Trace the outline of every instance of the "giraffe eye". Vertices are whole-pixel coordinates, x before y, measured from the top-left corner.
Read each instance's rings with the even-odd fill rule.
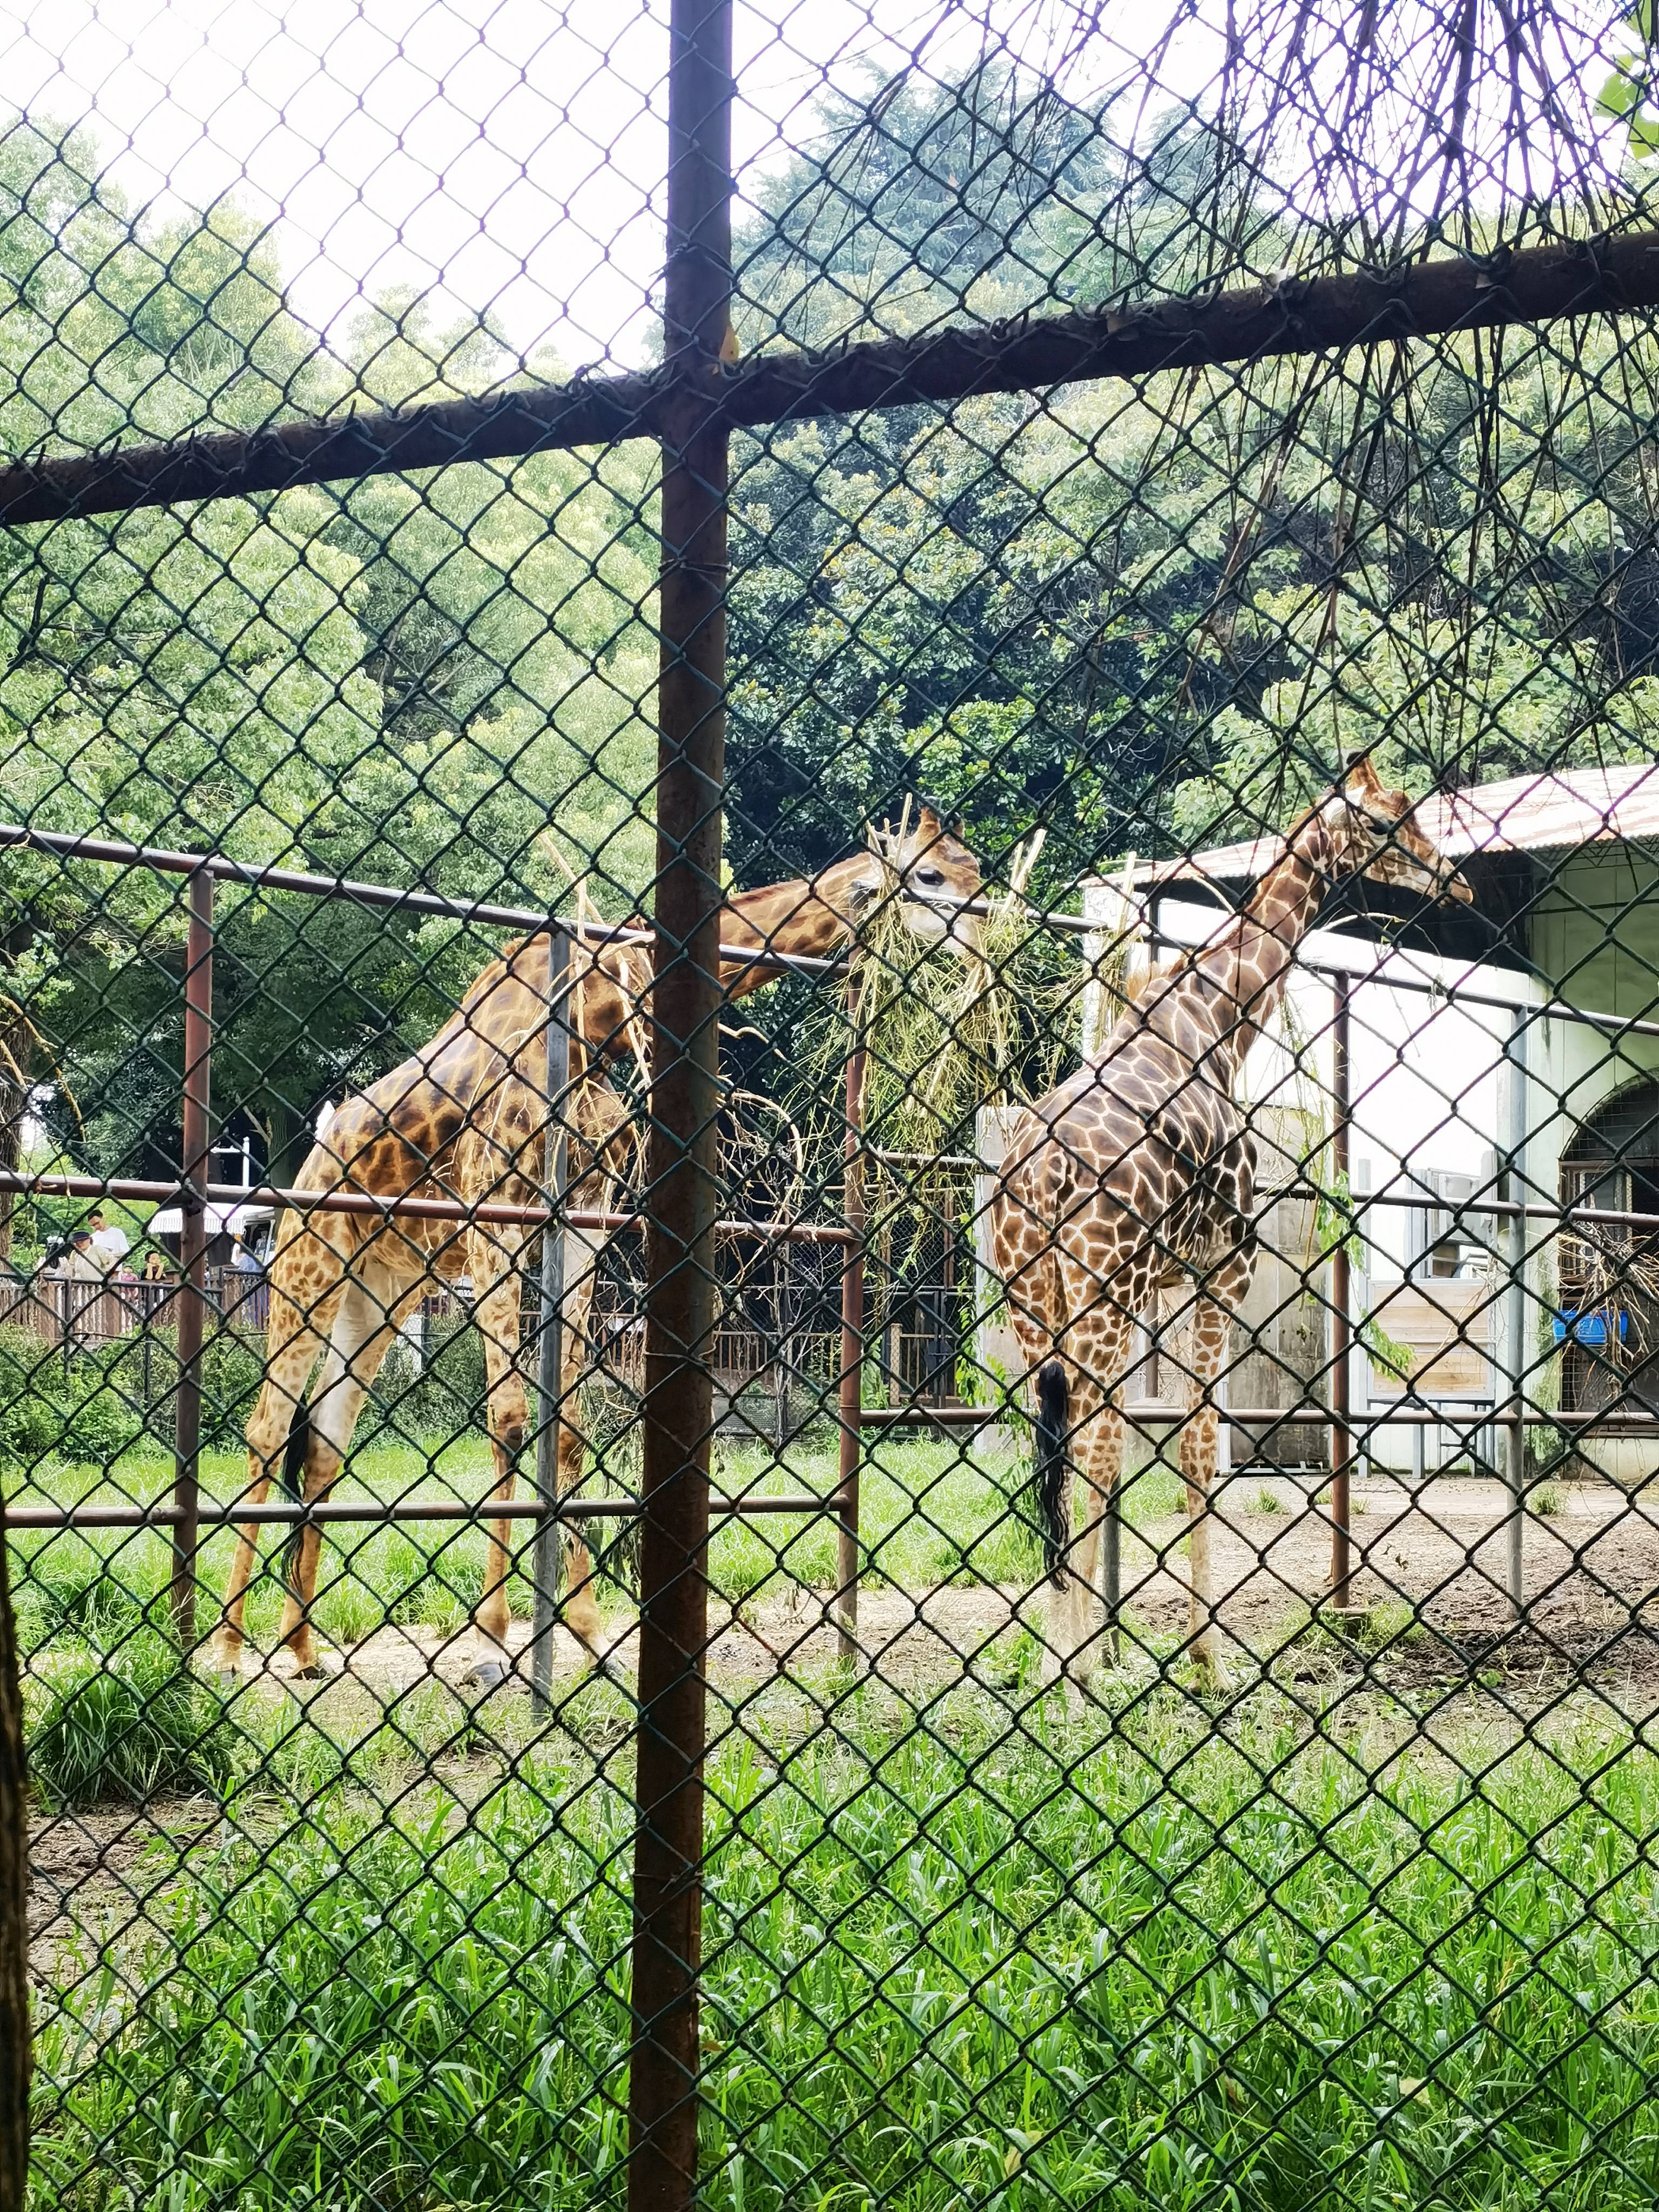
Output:
[[[943,888],[945,878],[939,869],[930,867],[921,867],[915,872],[915,881],[923,888],[930,890]]]

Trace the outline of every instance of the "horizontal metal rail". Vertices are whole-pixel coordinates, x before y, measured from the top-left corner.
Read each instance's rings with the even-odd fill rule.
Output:
[[[1575,317],[1616,314],[1659,306],[1659,234],[1640,233],[1304,279],[1291,277],[1195,296],[1007,319],[982,328],[946,327],[916,337],[848,344],[824,352],[765,350],[728,368],[711,360],[703,369],[709,428],[733,428],[1120,379]],[[580,376],[564,385],[528,385],[483,397],[275,424],[255,433],[210,432],[167,443],[21,459],[0,472],[0,526],[275,491],[305,484],[501,459],[662,434],[663,412],[699,374],[678,358],[652,372]]]
[[[987,1164],[975,1156],[945,1152],[933,1154],[892,1151],[872,1146],[865,1148],[864,1157],[884,1165],[916,1168],[923,1170],[937,1168],[966,1168],[985,1171]]]
[[[1464,1431],[1494,1426],[1596,1428],[1633,1434],[1659,1434],[1659,1416],[1605,1409],[1516,1413],[1506,1407],[1492,1409],[1455,1404],[1441,1407],[1389,1404],[1352,1413],[1342,1419],[1358,1435],[1388,1426],[1440,1426]],[[1023,1412],[1012,1403],[1001,1408],[962,1407],[869,1408],[860,1415],[860,1428],[878,1431],[929,1428],[968,1429],[993,1425]],[[1313,1402],[1274,1408],[1215,1407],[1222,1421],[1248,1427],[1329,1426],[1334,1418],[1329,1407]],[[1188,1419],[1195,1409],[1164,1403],[1151,1403],[1124,1407],[1124,1418],[1130,1425]]]
[[[1477,1194],[1453,1203],[1424,1186],[1422,1196],[1406,1192],[1351,1193],[1344,1209],[1356,1217],[1373,1206],[1418,1209],[1428,1207],[1458,1218],[1474,1214],[1490,1213],[1509,1218],[1534,1219],[1569,1225],[1586,1224],[1659,1230],[1659,1213],[1580,1205],[1553,1206],[1541,1202],[1509,1200]],[[1332,1194],[1310,1183],[1291,1182],[1273,1190],[1272,1197],[1322,1198],[1334,1205]]]
[[[380,1524],[392,1522],[475,1522],[501,1520],[591,1521],[637,1517],[644,1509],[638,1501],[624,1498],[547,1501],[525,1497],[510,1500],[289,1501],[250,1504],[200,1503],[196,1514],[199,1526]],[[5,1505],[0,1511],[0,1526],[9,1529],[89,1528],[137,1528],[173,1526],[183,1510],[170,1501],[152,1505],[89,1504],[63,1506]],[[774,1514],[832,1514],[839,1509],[837,1497],[811,1494],[712,1498],[709,1510],[715,1516],[735,1517]]]
[[[462,920],[479,925],[544,932],[556,929],[588,944],[645,947],[655,943],[651,930],[568,917],[543,910],[452,898],[438,893],[243,861],[222,854],[202,854],[126,843],[76,833],[45,831],[26,824],[0,823],[0,847],[38,848],[65,857],[111,865],[137,866],[188,876],[201,873],[258,889],[293,893]],[[745,968],[831,975],[846,972],[847,959],[776,952],[764,946],[720,945],[721,962]]]
[[[1024,1411],[1012,1401],[1000,1407],[955,1406],[866,1408],[860,1415],[861,1428],[880,1430],[915,1427],[971,1428],[994,1425]],[[1391,1405],[1370,1413],[1358,1413],[1349,1417],[1354,1427],[1396,1424],[1476,1427],[1516,1422],[1550,1424],[1579,1418],[1574,1415],[1517,1414],[1508,1410],[1472,1412],[1466,1420],[1459,1411]],[[1223,1420],[1241,1425],[1256,1426],[1328,1425],[1333,1418],[1331,1409],[1313,1401],[1277,1407],[1234,1407],[1219,1404],[1213,1408]],[[1188,1419],[1195,1409],[1163,1403],[1124,1407],[1123,1418],[1129,1423]]]
[[[383,1199],[370,1194],[335,1189],[318,1191],[287,1187],[208,1184],[190,1194],[183,1183],[131,1178],[49,1174],[30,1175],[0,1170],[0,1188],[29,1195],[110,1198],[171,1204],[192,1194],[211,1204],[266,1206],[373,1216],[475,1223],[540,1225],[550,1218],[547,1205],[405,1196]],[[774,1241],[844,1244],[852,1242],[852,1231],[837,1224],[735,1218],[716,1222],[716,1232]],[[574,1209],[562,1216],[569,1227],[605,1231],[644,1228],[647,1218],[640,1213]]]
[[[202,1502],[197,1511],[201,1527],[474,1523],[495,1520],[585,1522],[634,1518],[643,1510],[637,1501],[626,1498],[544,1500],[520,1497],[508,1501],[433,1499],[265,1502],[258,1505]],[[1634,1436],[1659,1434],[1659,1417],[1602,1410],[1537,1413],[1450,1407],[1440,1409],[1391,1406],[1349,1415],[1349,1425],[1361,1436],[1387,1426],[1437,1426],[1462,1431],[1492,1426],[1593,1428]],[[140,1529],[175,1526],[182,1510],[169,1500],[153,1504],[5,1505],[0,1509],[0,1526],[9,1530],[88,1528]],[[866,1430],[985,1427],[1006,1419],[1013,1407],[865,1408],[859,1425]],[[716,1518],[774,1515],[834,1516],[841,1508],[838,1492],[714,1498],[709,1509]],[[1217,1408],[1223,1420],[1245,1426],[1328,1426],[1334,1418],[1328,1407],[1306,1403],[1281,1408]],[[1131,1425],[1187,1419],[1193,1408],[1152,1402],[1124,1409]]]
[[[197,854],[0,823],[0,847],[25,847],[108,865],[140,866],[185,876],[201,872],[252,888],[285,891],[462,920],[483,926],[541,931],[556,928],[592,945],[646,947],[655,942],[651,931],[559,915],[544,910],[453,898],[440,893],[246,862],[221,854]],[[1349,975],[1354,982],[1435,996],[1449,1006],[1465,1005],[1589,1027],[1621,1035],[1659,1037],[1659,1024],[1577,1008],[1559,1000],[1533,1002],[1441,983],[1434,979],[1354,969],[1316,957],[1298,956],[1297,965],[1312,973]],[[848,972],[848,959],[785,953],[765,947],[721,944],[721,963],[739,968],[836,976]],[[1030,917],[1038,926],[1075,934],[1099,933],[1101,922],[1058,911],[1034,910]],[[951,914],[981,916],[996,910],[990,901],[939,902],[915,900]],[[893,1154],[894,1162],[921,1165],[927,1156]],[[939,1164],[977,1164],[963,1156],[939,1156]]]
[[[1575,1007],[1558,1000],[1537,1001],[1471,990],[1461,985],[1444,985],[1433,979],[1399,975],[1349,969],[1340,963],[1298,955],[1296,964],[1305,970],[1328,975],[1347,975],[1353,984],[1416,993],[1439,1000],[1448,1007],[1476,1006],[1515,1015],[1594,1028],[1604,1032],[1659,1038],[1659,1024]]]

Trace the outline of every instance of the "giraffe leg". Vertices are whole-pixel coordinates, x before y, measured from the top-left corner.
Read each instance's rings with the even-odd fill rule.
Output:
[[[1082,1475],[1085,1510],[1089,1516],[1079,1540],[1076,1596],[1079,1613],[1076,1674],[1085,1686],[1097,1671],[1103,1657],[1115,1661],[1116,1623],[1097,1628],[1095,1608],[1102,1598],[1101,1562],[1107,1516],[1116,1506],[1121,1484],[1124,1449],[1124,1419],[1119,1406],[1109,1401],[1101,1406],[1078,1441],[1079,1472]]]
[[[1049,1368],[1064,1322],[1060,1308],[1059,1268],[1054,1254],[1047,1247],[1033,1256],[1016,1248],[998,1256],[1007,1297],[1009,1317],[1022,1355],[1028,1385],[1037,1401],[1036,1461],[1032,1480],[1039,1512],[1045,1515],[1042,1427],[1048,1416],[1042,1404],[1045,1382],[1065,1371],[1059,1363]],[[1060,1677],[1060,1624],[1059,1617],[1066,1570],[1063,1562],[1050,1574],[1046,1623],[1039,1639],[1041,1649],[1040,1677],[1048,1686]],[[1060,1529],[1070,1528],[1070,1456],[1062,1441],[1060,1463],[1054,1474],[1060,1488],[1053,1510]],[[1063,1430],[1070,1426],[1069,1381],[1065,1405],[1054,1413]],[[1053,1530],[1044,1526],[1045,1547],[1051,1539]]]
[[[1113,1400],[1126,1362],[1131,1332],[1131,1317],[1091,1275],[1085,1291],[1070,1278],[1082,1270],[1069,1261],[1065,1272],[1077,1317],[1067,1335],[1066,1367],[1069,1370],[1071,1449],[1082,1480],[1079,1486],[1082,1521],[1068,1559],[1054,1578],[1053,1639],[1058,1665],[1085,1686],[1098,1668],[1103,1646],[1099,1618],[1099,1563],[1107,1502],[1115,1493],[1122,1458],[1122,1418]]]
[[[1212,1489],[1217,1466],[1220,1414],[1211,1394],[1229,1360],[1232,1314],[1249,1280],[1249,1261],[1243,1257],[1226,1263],[1194,1301],[1188,1340],[1194,1407],[1182,1429],[1180,1451],[1188,1519],[1189,1650],[1200,1683],[1220,1686],[1224,1678],[1214,1612],[1214,1587],[1212,1559]]]
[[[496,1480],[491,1498],[505,1503],[514,1496],[517,1463],[526,1437],[527,1403],[520,1353],[520,1263],[526,1237],[522,1230],[477,1230],[470,1237],[470,1265],[475,1289],[473,1316],[483,1339],[487,1382],[487,1420]],[[470,1685],[486,1690],[498,1686],[510,1671],[508,1578],[512,1566],[511,1523],[503,1516],[487,1523],[484,1583],[474,1616],[476,1656],[465,1675]]]
[[[263,1504],[273,1477],[281,1476],[293,1426],[313,1369],[323,1354],[344,1292],[343,1255],[302,1228],[296,1234],[305,1239],[302,1259],[296,1259],[293,1235],[278,1253],[272,1276],[264,1375],[247,1431],[247,1504]],[[240,1524],[214,1642],[214,1665],[226,1677],[237,1674],[243,1648],[245,1603],[257,1556],[257,1523]]]
[[[326,1356],[307,1410],[308,1434],[302,1495],[307,1504],[325,1496],[339,1474],[364,1400],[395,1336],[399,1309],[392,1289],[377,1273],[368,1279],[349,1282],[336,1316]],[[313,1619],[321,1540],[320,1527],[305,1524],[289,1553],[289,1577],[280,1640],[292,1656],[295,1675],[304,1680],[319,1674]]]

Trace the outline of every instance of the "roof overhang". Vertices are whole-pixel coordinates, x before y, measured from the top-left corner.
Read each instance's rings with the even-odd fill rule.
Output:
[[[1441,851],[1455,859],[1474,896],[1474,905],[1426,902],[1420,895],[1365,878],[1349,884],[1327,901],[1320,915],[1321,927],[1342,927],[1452,958],[1528,969],[1527,921],[1549,876],[1553,858],[1599,846],[1650,845],[1659,860],[1659,764],[1633,763],[1512,778],[1425,797],[1417,808],[1417,825]],[[1282,853],[1283,841],[1275,836],[1143,865],[1135,871],[1134,889],[1154,908],[1166,896],[1235,908]]]

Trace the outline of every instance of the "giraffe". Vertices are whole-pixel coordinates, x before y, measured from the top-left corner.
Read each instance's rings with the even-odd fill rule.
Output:
[[[1179,1449],[1188,1523],[1188,1650],[1200,1680],[1219,1680],[1210,1556],[1210,1492],[1217,1462],[1218,1416],[1212,1395],[1253,1268],[1255,1144],[1235,1092],[1246,1056],[1278,1007],[1297,948],[1330,889],[1362,872],[1433,898],[1473,899],[1468,885],[1415,827],[1407,794],[1382,786],[1368,757],[1358,757],[1345,780],[1297,821],[1245,905],[1211,939],[1159,976],[1122,1012],[1097,1054],[1017,1121],[991,1210],[992,1251],[1036,1399],[1036,1486],[1049,1587],[1045,1669],[1089,1679],[1100,1657],[1090,1620],[1106,1501],[1115,1493],[1123,1460],[1122,1388],[1135,1323],[1166,1287],[1183,1291],[1192,1398]],[[1074,1453],[1089,1498],[1083,1527],[1073,1539],[1069,1460]]]
[[[644,1060],[642,1014],[651,981],[648,948],[572,941],[567,1004],[573,1051],[571,1091],[550,1115],[544,1070],[553,939],[545,932],[513,944],[477,977],[449,1022],[416,1054],[338,1109],[299,1172],[299,1189],[363,1193],[385,1200],[439,1196],[468,1205],[535,1203],[550,1123],[568,1134],[568,1210],[602,1212],[632,1144],[631,1116],[606,1070],[631,1052]],[[264,1376],[247,1431],[246,1504],[261,1503],[274,1476],[308,1502],[325,1495],[344,1461],[362,1404],[402,1322],[437,1280],[469,1277],[484,1347],[495,1500],[512,1498],[516,1461],[526,1441],[527,1401],[518,1355],[521,1264],[533,1231],[526,1224],[292,1209],[282,1216],[273,1256]],[[957,914],[980,890],[979,863],[931,805],[907,803],[898,829],[869,830],[865,848],[810,879],[794,879],[730,896],[720,911],[721,980],[727,998],[740,997],[776,978],[768,953],[827,957],[849,944],[874,906],[893,898],[918,939],[973,945],[974,925]],[[483,1588],[471,1622],[477,1648],[468,1680],[487,1690],[507,1675],[509,1523],[489,1523]],[[585,1332],[604,1234],[566,1226],[560,1407],[569,1408],[587,1361]],[[321,1536],[313,1522],[290,1548],[281,1643],[300,1677],[319,1673],[312,1618]],[[564,1620],[596,1668],[608,1661],[586,1547],[568,1523],[563,1531]],[[215,1664],[229,1677],[241,1664],[246,1595],[257,1556],[255,1524],[240,1525],[214,1644]],[[557,1494],[565,1496],[581,1479],[585,1440],[566,1412],[556,1428]]]

